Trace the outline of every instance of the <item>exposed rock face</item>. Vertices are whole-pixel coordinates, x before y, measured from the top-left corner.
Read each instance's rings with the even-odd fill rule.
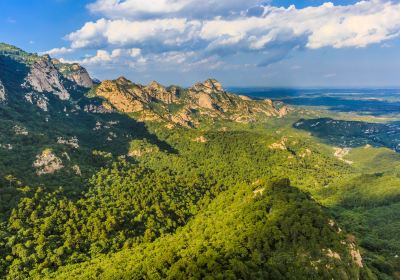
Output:
[[[242,95],[239,95],[239,97],[243,100],[247,101],[251,101],[252,99],[250,97]]]
[[[346,156],[350,153],[351,149],[352,148],[334,148],[335,152],[334,151],[334,156],[340,160],[348,164],[353,164],[353,162],[345,159]]]
[[[33,167],[37,170],[36,173],[39,176],[46,174],[52,174],[61,169],[64,168],[63,164],[60,158],[59,158],[55,155],[54,155],[52,151],[48,149],[46,149],[40,154],[36,156],[36,160],[33,164]]]
[[[81,170],[79,166],[80,165],[74,165],[72,168],[72,169],[77,176],[82,176]]]
[[[87,112],[103,114],[110,113],[114,111],[112,107],[109,103],[104,103],[103,105],[97,106],[93,104],[85,105],[84,107],[84,111]]]
[[[209,141],[203,136],[200,136],[196,138],[192,141],[200,143],[205,143]]]
[[[264,193],[265,189],[266,188],[260,188],[253,191],[254,196],[262,195]]]
[[[93,82],[86,69],[82,67],[78,64],[77,63],[71,64],[65,64],[56,59],[52,59],[52,61],[55,66],[64,77],[82,87],[86,88],[90,88],[93,86]]]
[[[143,89],[148,92],[149,95],[155,99],[163,102],[167,104],[170,104],[177,101],[176,90],[176,88],[172,88],[172,90],[168,91],[165,87],[158,83],[154,81],[148,85]]]
[[[232,98],[239,100],[241,100],[240,97],[231,95],[225,92],[220,83],[213,79],[209,79],[202,83],[196,83],[193,87],[189,88],[189,93],[191,97],[195,100],[197,100],[197,104],[202,108],[209,109],[220,112],[228,112],[235,108],[237,104],[234,103]]]
[[[205,93],[200,93],[198,96],[198,105],[203,108],[210,109],[214,109],[214,106],[212,98],[207,94]]]
[[[279,117],[283,117],[287,115],[289,111],[288,112],[288,107],[285,106],[285,107],[280,108],[278,111],[278,115]]]
[[[353,244],[350,245],[351,250],[350,252],[354,262],[355,262],[357,266],[361,268],[363,267],[362,258],[362,257],[359,250],[355,248],[355,245]]]
[[[0,103],[4,103],[6,100],[7,99],[6,92],[5,88],[2,82],[1,81],[0,79]]]
[[[64,87],[60,79],[60,75],[48,56],[43,56],[38,59],[31,67],[30,72],[26,78],[25,86],[30,86],[34,91],[42,93],[47,92],[52,93],[56,95],[62,100],[67,100],[70,98],[70,94],[68,92]]]
[[[214,79],[209,79],[202,83],[198,83],[191,87],[185,90],[181,90],[176,87],[171,87],[167,88],[156,82],[152,82],[146,86],[135,84],[122,77],[114,81],[105,81],[100,84],[96,90],[96,95],[106,99],[106,103],[110,104],[119,111],[127,113],[137,113],[140,121],[163,121],[169,123],[168,127],[175,125],[187,127],[196,127],[204,118],[215,119],[222,119],[245,123],[256,121],[259,117],[283,117],[288,113],[289,109],[283,105],[276,107],[274,102],[270,100],[262,101],[254,100],[248,97],[228,93],[224,90],[219,82]]]
[[[29,53],[10,45],[0,43],[1,73],[6,76],[0,77],[0,103],[13,102],[19,100],[24,100],[39,108],[41,111],[47,112],[61,105],[60,102],[65,104],[69,102],[73,103],[72,106],[85,94],[85,88],[92,88],[93,82],[85,68],[75,63],[73,64],[63,63],[46,55],[41,56],[36,54]],[[7,76],[7,73],[13,74]],[[57,97],[53,99],[53,95]]]
[[[9,144],[0,144],[0,148],[8,150],[13,150],[13,145]]]
[[[116,109],[122,112],[129,113],[143,111],[144,107],[144,101],[149,100],[148,96],[141,95],[141,89],[137,86],[122,78],[115,81],[103,81],[97,89],[97,95],[103,97],[109,101]]]
[[[16,124],[13,128],[15,135],[21,135],[25,136],[29,134],[28,130],[24,127],[17,125]]]
[[[37,106],[39,108],[45,112],[47,112],[48,111],[49,101],[47,97],[42,95],[40,95],[34,92],[30,92],[26,94],[25,93],[25,97],[26,101]]]
[[[281,140],[275,143],[273,143],[270,145],[269,146],[270,149],[275,150],[287,150],[287,145],[286,147],[287,139],[286,137],[283,137]]]
[[[325,250],[327,256],[331,258],[338,259],[336,260],[341,260],[341,255],[340,257],[339,253],[336,252],[331,249],[326,249],[328,250]]]
[[[57,139],[57,143],[60,144],[66,145],[71,147],[75,149],[78,149],[79,147],[79,142],[77,137],[76,136],[69,139],[66,139],[62,137],[58,137]]]
[[[192,114],[190,110],[186,108],[184,108],[176,113],[168,116],[170,121],[175,124],[177,124],[184,127],[190,128],[196,126],[198,123],[198,121],[191,117]]]
[[[216,92],[224,92],[224,90],[222,86],[217,80],[213,79],[209,79],[204,82],[195,84],[191,89],[198,92],[204,92],[210,94]]]

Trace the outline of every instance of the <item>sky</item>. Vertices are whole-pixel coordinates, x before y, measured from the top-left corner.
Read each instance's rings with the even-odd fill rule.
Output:
[[[80,0],[0,0],[0,41],[15,45],[29,52],[47,53],[66,62],[78,62],[87,68],[92,77],[102,80],[124,76],[135,82],[144,84],[156,80],[166,85],[175,84],[186,86],[208,78],[217,78],[224,86],[302,87],[400,87],[400,0],[367,0],[363,1],[345,0],[332,1],[309,0]]]

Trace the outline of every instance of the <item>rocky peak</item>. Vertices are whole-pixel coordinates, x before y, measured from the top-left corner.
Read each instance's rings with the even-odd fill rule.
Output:
[[[116,83],[121,85],[132,84],[132,82],[125,78],[126,77],[121,76],[115,80]]]
[[[209,79],[204,82],[204,85],[213,89],[220,92],[225,91],[222,86],[217,80],[213,79]]]
[[[96,91],[96,95],[104,98],[118,110],[122,112],[129,113],[142,111],[144,107],[144,101],[147,100],[144,95],[142,89],[125,78],[121,77],[114,81],[108,80],[104,81],[97,87]]]
[[[209,94],[214,93],[218,93],[225,92],[222,86],[217,80],[213,79],[209,79],[205,81],[200,83],[197,83],[193,86],[190,89],[197,92],[201,92]]]
[[[93,81],[87,71],[87,70],[77,63],[69,64],[65,63],[61,63],[60,61],[56,59],[52,59],[51,61],[62,75],[65,78],[73,82],[82,87],[87,88],[91,88],[93,85]]]
[[[155,81],[153,81],[149,83],[146,87],[147,89],[155,91],[166,91],[166,88],[162,85],[159,83]]]
[[[155,81],[152,81],[152,82],[148,84],[145,88],[145,89],[151,97],[158,101],[161,101],[167,104],[171,104],[177,100],[176,92],[176,88],[171,88],[168,90],[162,85]]]

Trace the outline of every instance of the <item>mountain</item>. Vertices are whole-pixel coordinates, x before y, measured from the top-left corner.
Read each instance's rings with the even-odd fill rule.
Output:
[[[97,151],[105,153],[111,153],[116,156],[127,154],[130,140],[146,138],[151,142],[164,146],[155,136],[149,133],[143,124],[121,114],[104,109],[101,105],[102,100],[98,98],[86,98],[86,94],[94,84],[86,70],[78,64],[66,64],[45,55],[30,54],[13,46],[0,43],[0,155],[4,160],[0,162],[0,171],[3,176],[11,174],[26,182],[43,183],[56,186],[62,180],[71,181],[63,187],[79,183],[85,178],[90,177],[94,170],[102,166],[101,162],[107,160],[93,154]]]
[[[175,86],[165,87],[154,81],[146,86],[135,84],[123,77],[113,81],[104,81],[93,90],[93,96],[105,98],[105,107],[111,107],[118,111],[126,113],[134,113],[139,120],[145,121],[164,122],[167,126],[176,125],[187,127],[198,127],[202,121],[209,120],[221,119],[244,123],[253,122],[262,117],[282,117],[286,115],[289,109],[281,104],[275,104],[270,100],[252,100],[251,98],[228,93],[224,90],[219,82],[214,79],[210,79],[186,89]]]
[[[90,176],[93,171],[94,162],[98,161],[93,154],[97,151],[111,154],[116,157],[143,153],[129,151],[130,142],[135,139],[145,139],[162,149],[171,150],[169,146],[148,131],[143,122],[160,124],[171,130],[174,126],[189,128],[224,120],[242,123],[254,122],[258,119],[285,116],[290,109],[279,103],[275,103],[270,100],[253,100],[247,97],[227,93],[216,80],[211,79],[186,89],[176,86],[165,87],[155,81],[146,86],[135,84],[122,77],[113,81],[93,82],[86,69],[76,63],[70,64],[62,62],[47,55],[30,54],[16,47],[2,43],[0,47],[0,120],[1,124],[0,154],[10,159],[10,163],[4,164],[0,163],[0,169],[3,174],[17,173],[19,177],[34,182],[50,181],[48,177],[53,177],[54,184],[62,177],[74,176],[78,178]],[[24,154],[24,159],[20,158],[19,154]]]
[[[69,100],[71,96],[69,91],[73,91],[79,88],[91,88],[93,83],[85,69],[76,64],[71,65],[62,63],[57,60],[53,60],[47,55],[40,56],[35,54],[31,54],[27,53],[22,50],[10,45],[4,44],[0,44],[0,54],[2,58],[2,75],[3,83],[9,83],[14,90],[18,88],[27,91],[32,91],[37,94],[42,93],[50,93],[56,96],[61,100]],[[43,95],[37,95],[39,99],[44,99]],[[7,88],[7,84],[3,85]]]
[[[176,86],[164,86],[156,82],[145,85],[135,84],[123,77],[114,80],[94,81],[81,65],[64,63],[45,55],[31,54],[8,44],[0,44],[0,279],[7,279],[186,279],[333,279],[397,279],[400,265],[396,255],[399,249],[397,212],[400,206],[398,201],[399,193],[398,158],[388,151],[375,151],[373,147],[357,151],[356,159],[347,160],[351,153],[336,158],[334,148],[296,127],[300,119],[311,126],[320,113],[307,110],[299,110],[271,100],[254,99],[226,92],[218,81],[210,79],[187,88]]]

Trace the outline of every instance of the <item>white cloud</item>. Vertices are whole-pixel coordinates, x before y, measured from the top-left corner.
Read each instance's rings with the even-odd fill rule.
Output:
[[[191,39],[191,33],[200,27],[200,22],[196,21],[188,21],[185,19],[161,19],[141,21],[115,20],[111,20],[101,19],[95,22],[88,22],[79,30],[68,35],[67,37],[72,43],[72,48],[78,48],[93,47],[105,45],[118,45],[143,44],[147,42],[158,42],[165,46],[181,44]]]
[[[74,61],[86,66],[95,65],[99,65],[126,64],[131,63],[135,61],[137,62],[144,63],[145,59],[141,55],[141,50],[136,48],[128,49],[123,49],[117,48],[119,49],[114,49],[110,52],[106,50],[97,50],[96,54],[91,56],[90,55],[79,61]]]
[[[100,14],[107,17],[116,19],[126,18],[135,19],[139,18],[160,17],[170,17],[183,16],[193,18],[203,18],[224,15],[231,15],[238,14],[262,2],[264,3],[267,1],[255,0],[178,0],[99,0],[87,6],[91,12]]]
[[[216,55],[204,58],[192,51],[184,52],[173,51],[156,54],[148,54],[143,57],[141,49],[134,48],[130,49],[124,49],[118,48],[111,51],[103,50],[97,50],[94,55],[86,55],[82,60],[68,60],[61,58],[60,61],[64,63],[78,63],[86,67],[90,70],[93,70],[97,68],[109,69],[133,68],[137,71],[141,71],[145,69],[157,69],[157,71],[163,71],[168,72],[172,71],[185,72],[195,69],[214,69],[219,68],[224,65]]]
[[[137,57],[141,55],[141,49],[137,48],[133,48],[129,50],[129,53],[131,57]]]
[[[145,0],[129,0],[125,1],[111,0],[99,0],[94,3],[87,5],[92,12],[99,13],[112,17],[119,17],[122,15],[128,16],[142,14],[159,14],[177,12],[187,5],[190,0],[170,1],[172,0],[155,0],[151,1]]]
[[[114,61],[112,60],[118,57],[114,51],[110,54],[108,51],[104,50],[97,50],[96,54],[92,56],[87,56],[83,59],[79,61],[73,61],[84,65],[87,65],[102,64],[107,63]]]
[[[43,54],[47,54],[51,56],[55,56],[69,53],[73,52],[73,49],[64,47],[60,48],[54,48],[50,50],[43,52],[41,53]]]
[[[370,44],[382,42],[400,35],[400,5],[380,0],[372,0],[359,2],[349,6],[335,6],[331,3],[326,3],[318,7],[309,7],[302,9],[297,9],[293,7],[285,8],[267,7],[264,16],[260,17],[241,18],[234,20],[214,20],[205,22],[200,33],[200,37],[212,42],[216,45],[222,45],[244,43],[250,49],[263,49],[270,44],[281,41],[286,42],[306,37],[305,47],[312,49],[327,47],[341,48],[346,47],[364,47]]]
[[[340,48],[350,47],[359,48],[376,43],[383,43],[400,35],[400,3],[383,0],[362,1],[352,5],[338,6],[328,3],[315,7],[309,7],[298,9],[293,6],[287,8],[270,6],[258,7],[256,12],[249,13],[248,9],[260,1],[219,0],[208,1],[188,0],[155,0],[160,6],[146,0],[99,0],[89,7],[94,12],[101,13],[114,19],[103,18],[93,22],[88,22],[80,29],[66,36],[71,42],[71,48],[115,49],[112,53],[107,53],[110,60],[120,57],[118,49],[135,49],[131,54],[132,59],[139,57],[148,59],[152,54],[161,57],[163,53],[174,54],[176,61],[180,61],[178,52],[185,54],[195,51],[199,61],[214,55],[227,55],[236,53],[255,52],[260,54],[260,65],[267,65],[283,59],[293,50],[306,48],[317,49],[325,47]],[[202,3],[206,6],[212,3],[221,8],[225,5],[227,10],[231,11],[230,16],[218,8],[210,8],[210,15],[219,17],[208,18],[184,17],[186,9],[198,7]],[[163,14],[158,18],[144,18],[128,19],[145,14]],[[106,53],[98,53],[93,60],[107,60]]]

